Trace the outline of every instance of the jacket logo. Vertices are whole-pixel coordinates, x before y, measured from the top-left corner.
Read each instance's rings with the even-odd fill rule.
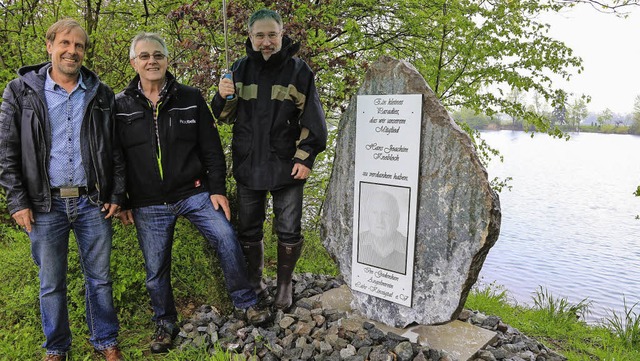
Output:
[[[179,122],[181,124],[195,124],[196,122],[196,120],[194,119],[180,119]]]

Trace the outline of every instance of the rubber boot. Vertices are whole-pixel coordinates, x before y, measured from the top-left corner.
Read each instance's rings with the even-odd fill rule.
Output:
[[[278,253],[277,276],[277,287],[274,305],[276,309],[287,310],[292,304],[292,276],[296,263],[300,256],[303,242],[302,238],[296,243],[292,244],[284,243],[278,241]]]
[[[255,242],[241,242],[242,248],[247,265],[248,282],[251,288],[255,291],[256,295],[261,295],[267,293],[267,288],[262,278],[262,276],[264,265],[264,248],[263,241],[262,240]]]

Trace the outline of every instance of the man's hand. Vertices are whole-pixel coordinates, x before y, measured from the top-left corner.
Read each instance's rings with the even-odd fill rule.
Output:
[[[120,212],[121,208],[120,205],[119,205],[112,203],[104,203],[104,204],[101,211],[103,212],[107,212],[107,215],[103,218],[107,219],[112,217],[113,216],[117,217]]]
[[[28,209],[23,209],[14,213],[12,217],[16,222],[17,224],[28,232],[31,232],[32,228],[31,224],[35,222],[33,215],[32,209],[26,208]]]
[[[293,167],[291,175],[296,179],[307,179],[309,175],[311,170],[307,167],[304,165],[300,163],[295,163]]]
[[[217,210],[221,207],[225,214],[226,218],[230,221],[231,211],[230,212],[229,202],[226,196],[218,194],[212,194],[214,195],[210,195],[210,199],[213,205],[215,210]]]
[[[115,214],[116,217],[121,221],[123,225],[127,225],[134,224],[134,220],[133,215],[131,210],[124,210]]]
[[[221,96],[222,97],[226,99],[228,95],[233,95],[235,92],[235,87],[233,81],[229,78],[223,77],[220,81],[218,87],[218,91]]]

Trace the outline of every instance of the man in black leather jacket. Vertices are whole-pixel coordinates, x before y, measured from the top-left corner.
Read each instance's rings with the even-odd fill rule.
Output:
[[[52,25],[46,33],[46,47],[52,61],[38,65],[25,67],[19,70],[19,76],[6,86],[0,111],[0,184],[5,190],[9,212],[18,225],[24,228],[31,240],[32,257],[39,268],[40,286],[40,305],[45,338],[46,360],[64,360],[71,347],[71,334],[68,320],[66,275],[69,232],[73,229],[80,254],[80,260],[85,279],[87,321],[92,345],[109,360],[118,360],[122,358],[116,342],[119,327],[112,297],[112,282],[110,276],[110,257],[112,238],[111,217],[117,213],[124,198],[124,166],[122,157],[114,143],[113,92],[98,79],[97,75],[81,65],[90,40],[85,31],[74,19],[63,19]]]

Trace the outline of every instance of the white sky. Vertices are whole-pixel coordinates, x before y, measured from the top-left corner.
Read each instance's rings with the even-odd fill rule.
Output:
[[[601,13],[590,6],[582,4],[560,14],[552,14],[540,20],[551,25],[550,36],[563,42],[574,51],[574,55],[580,56],[583,60],[584,71],[580,74],[574,74],[571,81],[563,88],[573,93],[590,95],[592,99],[587,106],[590,112],[599,113],[609,107],[614,113],[625,114],[632,113],[635,97],[640,95],[640,7],[631,7],[627,10],[631,14],[626,18],[619,18],[612,14]]]

